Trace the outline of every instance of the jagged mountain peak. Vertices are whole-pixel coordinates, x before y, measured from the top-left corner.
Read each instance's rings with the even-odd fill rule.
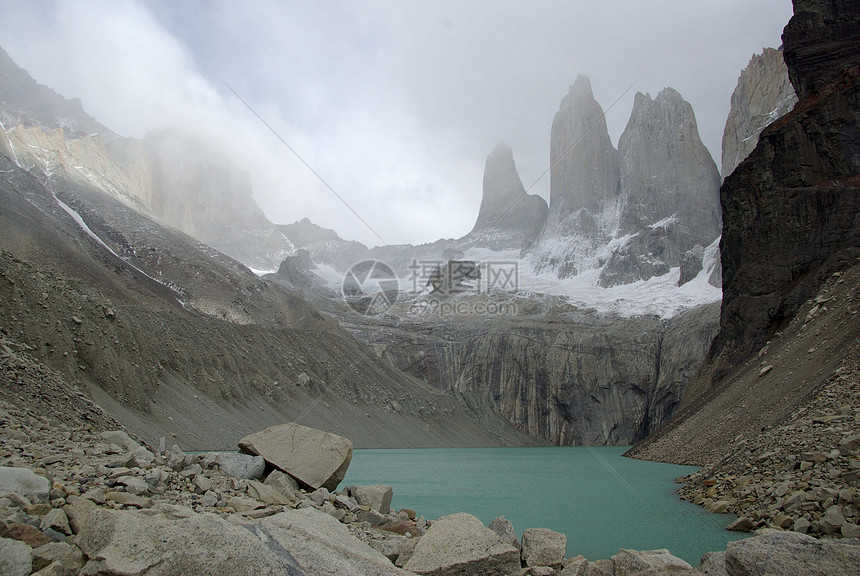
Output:
[[[489,247],[494,249],[515,248],[522,248],[530,243],[543,226],[548,210],[545,200],[539,196],[527,194],[517,170],[511,147],[504,143],[498,143],[487,158],[484,171],[482,200],[476,223],[467,238],[472,245]]]
[[[569,88],[569,97],[579,98],[592,99],[594,98],[590,79],[587,75],[579,74],[573,84]]]
[[[8,53],[0,46],[0,121],[8,130],[19,124],[27,126],[41,126],[47,130],[61,128],[70,136],[79,137],[89,134],[100,134],[106,142],[119,137],[115,133],[97,121],[84,111],[81,100],[76,98],[68,99],[46,86],[39,83],[24,69],[17,65]]]
[[[764,48],[760,54],[753,54],[747,66],[741,73],[731,97],[731,109],[727,118],[722,139],[721,177],[725,179],[754,148],[763,129],[790,111],[798,100],[788,75],[782,49]]]

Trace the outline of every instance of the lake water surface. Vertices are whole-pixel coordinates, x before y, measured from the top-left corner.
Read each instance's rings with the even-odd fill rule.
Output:
[[[393,508],[410,508],[429,519],[459,512],[470,512],[487,524],[497,516],[506,515],[520,536],[525,528],[548,528],[568,535],[568,556],[582,554],[591,560],[611,557],[621,548],[640,549],[666,548],[695,566],[704,552],[725,550],[727,542],[744,536],[724,529],[735,516],[711,514],[699,507],[679,499],[674,478],[696,471],[694,467],[640,461],[621,457],[628,447],[549,447],[545,448],[421,449],[417,450],[356,450],[342,486],[380,483],[391,485],[394,491]]]

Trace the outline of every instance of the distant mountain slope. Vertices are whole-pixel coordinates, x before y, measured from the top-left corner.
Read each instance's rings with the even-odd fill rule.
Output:
[[[25,171],[0,155],[0,330],[37,360],[50,367],[147,441],[157,443],[158,436],[174,436],[185,449],[231,449],[245,433],[292,419],[349,435],[359,447],[479,445],[532,442],[512,429],[490,412],[474,412],[450,397],[441,396],[385,364],[301,298],[269,282],[262,281],[239,263],[183,234],[139,214],[59,164],[49,164],[45,173]]]
[[[24,70],[17,66],[5,51],[0,47],[0,121],[7,129],[20,124],[27,126],[41,126],[48,129],[61,128],[71,139],[87,135],[99,134],[106,141],[119,137],[84,111],[80,100],[70,100],[58,94],[46,86],[39,84]]]
[[[0,152],[28,170],[36,170],[47,178],[54,166],[62,165],[67,172],[140,212],[178,229],[254,268],[275,269],[282,259],[293,252],[293,247],[283,234],[267,219],[254,200],[249,175],[241,170],[219,146],[198,136],[173,129],[161,129],[150,134],[142,141],[118,136],[83,112],[79,101],[68,100],[39,84],[0,50],[0,119],[6,129],[0,128]]]

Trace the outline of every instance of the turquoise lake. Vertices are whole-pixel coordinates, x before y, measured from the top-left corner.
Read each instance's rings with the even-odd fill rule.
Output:
[[[356,450],[342,486],[380,483],[391,485],[394,491],[393,508],[411,508],[430,520],[458,512],[469,512],[486,523],[502,515],[512,522],[520,537],[525,528],[547,528],[567,534],[569,556],[581,554],[592,560],[611,557],[621,548],[640,549],[666,548],[695,566],[704,552],[724,550],[728,542],[744,536],[724,530],[735,516],[710,514],[696,505],[680,500],[674,478],[696,471],[694,467],[640,461],[621,457],[628,447],[550,447],[546,448],[482,448],[472,449]]]

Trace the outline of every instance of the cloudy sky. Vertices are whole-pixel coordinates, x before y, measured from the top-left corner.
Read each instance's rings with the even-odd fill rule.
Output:
[[[435,1],[222,0],[176,2],[167,0],[55,1],[0,0],[0,45],[38,80],[68,97],[80,97],[87,112],[122,135],[138,137],[165,125],[179,125],[222,141],[253,177],[255,198],[272,221],[285,224],[303,217],[365,243],[417,243],[467,234],[475,220],[480,202],[484,159],[498,141],[511,145],[524,185],[548,198],[548,175],[550,126],[560,102],[579,73],[589,75],[596,97],[606,111],[610,134],[615,145],[629,117],[635,91],[657,94],[665,85],[675,87],[694,107],[703,140],[719,165],[720,141],[732,90],[754,51],[781,44],[780,34],[791,15],[791,0],[697,0]],[[366,228],[237,98],[226,85],[238,92],[373,229]]]

